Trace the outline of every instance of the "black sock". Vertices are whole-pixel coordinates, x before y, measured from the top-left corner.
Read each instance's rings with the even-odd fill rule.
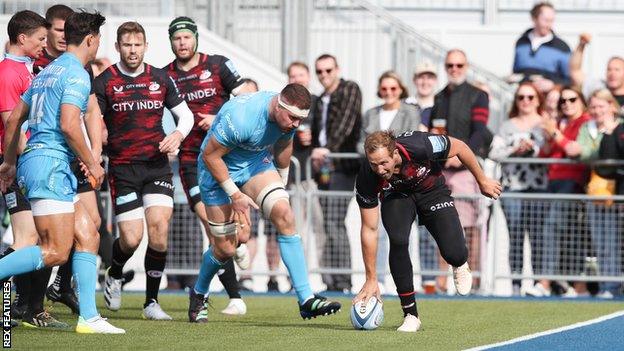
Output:
[[[146,275],[146,302],[144,306],[145,308],[153,300],[157,301],[160,282],[161,282],[162,274],[166,265],[166,261],[167,251],[160,252],[153,249],[148,246],[145,256],[144,264]]]
[[[391,273],[399,295],[404,315],[411,314],[418,317],[413,283],[413,273],[411,261],[409,255],[409,247],[408,243],[394,243],[390,243],[389,261]]]
[[[66,293],[72,291],[71,285],[72,273],[73,273],[72,268],[72,261],[74,250],[72,249],[67,262],[59,267],[57,274],[55,278],[54,285],[59,286],[59,293]]]
[[[127,261],[131,258],[133,253],[128,254],[123,251],[120,246],[119,242],[119,238],[114,241],[113,246],[113,254],[112,263],[109,270],[109,274],[112,278],[117,279],[122,279],[122,271],[123,267]]]
[[[35,315],[43,311],[44,309],[43,303],[46,291],[52,270],[52,267],[45,267],[45,268],[30,273],[32,280],[31,291],[29,301],[29,310]]]
[[[404,315],[411,314],[417,317],[418,317],[418,315],[415,298],[415,292],[411,292],[403,293],[399,293],[399,297],[401,302],[401,305]]]
[[[218,276],[220,281],[223,285],[230,299],[237,298],[241,298],[239,286],[238,282],[236,278],[236,274],[233,262],[233,259],[229,259],[223,266],[220,273]]]
[[[13,282],[15,286],[16,292],[16,299],[19,305],[26,306],[29,302],[31,293],[31,289],[32,281],[31,272],[22,274],[13,277]]]

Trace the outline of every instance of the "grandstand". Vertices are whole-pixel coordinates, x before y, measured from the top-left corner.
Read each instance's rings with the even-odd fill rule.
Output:
[[[285,71],[291,61],[302,61],[313,69],[315,58],[325,53],[337,56],[342,76],[357,83],[362,91],[362,112],[380,104],[377,84],[380,73],[392,69],[400,75],[413,96],[412,76],[418,63],[429,62],[436,68],[439,79],[437,92],[446,85],[445,56],[450,48],[464,49],[470,63],[468,81],[489,87],[489,128],[495,134],[508,118],[518,85],[507,80],[512,72],[515,42],[532,25],[529,14],[533,1],[509,0],[300,0],[117,0],[68,0],[63,3],[75,8],[96,9],[107,17],[98,57],[107,57],[116,62],[118,55],[114,48],[116,28],[125,21],[136,20],[145,27],[149,46],[144,61],[160,68],[174,59],[166,31],[172,18],[182,15],[193,17],[199,25],[199,52],[222,54],[231,59],[244,77],[250,77],[258,82],[261,90],[278,91],[289,81]],[[592,303],[598,300],[597,283],[620,283],[619,295],[611,296],[621,303],[624,295],[624,238],[621,233],[605,245],[620,260],[611,262],[617,269],[602,269],[588,234],[591,226],[589,208],[612,201],[600,214],[604,228],[624,228],[624,195],[551,194],[539,192],[534,194],[516,193],[504,194],[503,199],[519,200],[525,207],[527,234],[523,239],[522,272],[511,272],[508,223],[500,201],[492,201],[479,194],[458,193],[453,196],[477,209],[478,252],[479,267],[472,270],[478,284],[474,290],[476,299],[456,299],[452,278],[437,295],[441,300],[426,295],[423,285],[429,276],[451,276],[451,270],[439,264],[437,251],[424,251],[426,231],[414,224],[410,241],[418,301],[441,320],[455,312],[442,306],[448,302],[464,313],[492,318],[506,308],[513,312],[499,320],[477,322],[479,329],[463,327],[462,333],[475,334],[501,324],[501,332],[449,343],[437,343],[437,338],[454,339],[457,335],[436,333],[425,341],[399,340],[396,347],[402,349],[417,345],[432,349],[461,349],[494,343],[563,326],[613,313],[617,321],[622,320],[619,303],[552,305],[547,297],[537,302],[522,298],[535,282],[543,280],[586,284],[586,288],[568,296]],[[353,286],[347,294],[357,294],[365,279],[360,240],[360,214],[352,191],[310,190],[297,178],[290,190],[299,229],[303,237],[313,291],[326,290],[322,275],[345,274],[351,277]],[[584,53],[583,70],[588,77],[604,78],[608,60],[614,56],[624,56],[624,26],[624,1],[604,0],[553,0],[557,13],[555,31],[574,51],[581,33],[590,32],[594,38]],[[208,243],[202,227],[188,206],[174,163],[175,203],[169,238],[168,276],[196,276]],[[282,337],[304,333],[287,316],[276,318],[270,313],[288,303],[263,297],[249,304],[250,315],[255,307],[263,312],[246,321],[216,317],[216,332],[233,344],[239,340],[228,329],[229,322],[242,330],[251,328],[251,339],[263,344],[244,343],[233,348],[269,348],[271,344],[261,332],[265,317],[272,332]],[[378,332],[384,342],[346,330],[345,320],[313,324],[312,339],[320,341],[324,348],[348,349],[353,345],[367,344],[376,349],[396,341],[390,327]],[[322,258],[319,235],[313,229],[312,200],[321,200],[324,220],[345,224],[349,241],[341,243],[351,256]],[[286,293],[291,289],[283,263],[277,272],[269,272],[265,252],[268,235],[258,237],[258,252],[252,270],[237,273],[252,276],[252,291],[265,293],[269,274],[277,274],[280,291]],[[529,232],[543,229],[540,221],[551,208],[556,208],[552,220],[565,234],[557,244],[564,248],[563,257],[553,256],[547,240],[530,243]],[[507,164],[532,164],[537,167],[555,164],[581,164],[577,159],[534,158],[483,159],[482,164],[489,175],[500,177],[500,166]],[[55,1],[0,1],[0,22],[5,28],[12,14],[25,8],[41,13]],[[386,262],[378,263],[382,292],[388,296],[387,310],[397,307],[396,290]],[[187,299],[174,293],[163,298],[174,311],[173,318],[184,321]],[[201,341],[191,334],[179,340],[159,339],[157,348],[196,347]],[[314,178],[311,160],[302,163],[293,158],[290,170],[310,180]],[[538,247],[540,257],[558,267],[549,271],[531,268],[532,248]],[[125,268],[143,273],[143,257],[147,244],[144,235],[144,243]],[[142,290],[145,286],[144,274],[138,274],[125,290]],[[126,328],[131,335],[155,328],[143,321]],[[266,235],[272,230],[270,224],[261,219],[253,229]],[[338,345],[322,344],[323,328],[333,329],[330,340]],[[330,158],[360,159],[354,151],[346,154],[329,154]],[[310,89],[318,96],[324,89],[313,76]],[[448,328],[442,321],[428,324],[425,331]],[[16,338],[29,339],[38,335],[32,331],[18,331]],[[474,323],[474,319],[453,317],[451,322],[464,325]],[[109,225],[113,226],[110,198],[104,194],[107,203]],[[219,292],[224,288],[215,278],[209,290]],[[398,324],[400,319],[396,310],[385,323]],[[580,311],[575,319],[565,314],[572,307]],[[288,330],[283,333],[273,331],[278,328],[285,319]],[[606,340],[607,346],[623,341],[621,336]],[[171,328],[178,333],[187,333],[182,323]],[[54,335],[52,347],[62,347],[62,340]],[[380,248],[388,250],[387,238],[381,237]],[[513,281],[522,283],[522,293],[514,290]],[[277,347],[292,349],[294,344],[280,342]],[[526,347],[550,348],[553,344],[540,344]],[[612,160],[605,163],[621,167],[622,161]],[[335,218],[341,209],[346,211],[346,218]],[[350,301],[341,294],[336,294],[346,306]],[[551,320],[544,317],[549,312],[559,317]],[[561,296],[571,289],[564,282]],[[172,120],[167,120],[164,129],[172,129]],[[218,347],[220,342],[209,341],[208,347]],[[512,297],[511,304],[505,304],[501,298]],[[0,40],[7,41],[7,32],[1,32]],[[517,322],[512,318],[515,312],[521,316]],[[164,278],[160,288],[168,287]],[[526,327],[540,318],[539,323]]]

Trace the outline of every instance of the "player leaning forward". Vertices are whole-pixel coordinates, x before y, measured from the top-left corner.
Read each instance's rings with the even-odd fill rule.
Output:
[[[341,307],[339,303],[328,301],[324,298],[313,294],[308,281],[308,274],[300,235],[296,234],[294,216],[288,200],[288,194],[284,188],[288,177],[288,168],[292,152],[294,131],[308,114],[310,103],[310,94],[306,88],[298,84],[289,84],[280,93],[262,92],[236,97],[223,105],[203,142],[198,162],[200,192],[210,227],[210,235],[214,238],[213,244],[204,254],[198,280],[190,296],[189,315],[190,322],[207,322],[207,293],[210,282],[223,263],[234,255],[238,242],[247,242],[250,232],[249,207],[258,208],[276,225],[281,257],[287,268],[297,294],[301,316],[305,319],[337,312]],[[273,156],[269,151],[273,146]]]
[[[466,295],[471,291],[472,275],[467,264],[468,252],[461,223],[437,161],[457,156],[476,179],[483,195],[495,199],[501,194],[501,184],[485,176],[475,156],[464,142],[448,136],[408,131],[396,137],[389,131],[378,131],[367,136],[364,146],[368,163],[363,164],[356,181],[356,197],[361,213],[361,241],[366,274],[366,281],[362,289],[353,301],[367,300],[372,296],[380,297],[375,267],[377,247],[379,212],[377,208],[381,202],[381,216],[390,240],[389,264],[404,314],[404,322],[397,330],[407,332],[416,332],[420,326],[414,293],[412,265],[409,254],[409,236],[411,226],[417,215],[421,225],[425,225],[437,243],[442,257],[452,266],[455,285],[459,295]]]

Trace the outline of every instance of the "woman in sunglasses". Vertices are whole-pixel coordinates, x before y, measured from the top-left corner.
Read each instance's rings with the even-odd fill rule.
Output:
[[[496,161],[510,157],[536,157],[544,143],[544,139],[541,126],[544,118],[543,103],[543,97],[538,91],[537,87],[531,82],[525,82],[520,84],[515,94],[515,100],[509,115],[509,119],[503,123],[493,142],[489,157]],[[541,274],[539,244],[542,240],[542,221],[537,218],[543,212],[536,207],[535,201],[513,198],[502,198],[502,205],[507,220],[509,235],[509,261],[512,274],[522,274],[524,232],[528,232],[531,248],[532,267],[535,274]],[[545,167],[537,164],[517,163],[504,163],[502,167],[502,184],[505,192],[528,193],[545,192],[547,184],[546,171]],[[543,296],[546,291],[544,287],[549,281],[544,281],[525,290],[520,289],[520,279],[513,279],[513,291],[515,295]],[[534,218],[529,222],[525,218]]]
[[[583,227],[577,220],[578,209],[574,202],[563,200],[548,201],[550,205],[543,229],[544,237],[543,252],[548,254],[542,256],[542,268],[544,274],[569,274],[580,273],[585,255],[581,257],[573,257],[574,252],[568,249],[561,253],[561,247],[584,246],[582,242],[589,240]],[[581,153],[581,148],[576,142],[581,126],[592,118],[586,111],[586,102],[582,94],[577,88],[567,86],[562,88],[559,103],[559,109],[561,116],[559,121],[552,118],[546,118],[542,127],[547,141],[541,151],[539,156],[553,158],[577,158]],[[579,194],[584,192],[584,188],[587,183],[588,167],[582,164],[550,164],[548,168],[548,177],[549,181],[547,192],[559,194]],[[563,293],[570,298],[576,296],[576,291],[561,282]],[[574,284],[580,292],[584,289],[583,284]],[[565,263],[561,268],[560,261]],[[561,260],[560,255],[564,256]]]

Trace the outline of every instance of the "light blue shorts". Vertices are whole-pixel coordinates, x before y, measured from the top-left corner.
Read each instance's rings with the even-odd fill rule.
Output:
[[[209,170],[207,170],[200,154],[200,158],[198,161],[198,181],[200,188],[202,202],[207,206],[217,206],[231,203],[230,198],[213,177]],[[230,170],[230,176],[234,182],[239,188],[241,187],[254,176],[269,170],[276,170],[272,158],[263,158],[257,160],[247,167],[236,172]]]
[[[19,187],[22,192],[29,200],[40,199],[56,200],[66,202],[73,202],[77,189],[77,180],[70,168],[70,164],[60,158],[43,155],[30,155],[26,154],[19,158],[17,170],[17,182]]]

